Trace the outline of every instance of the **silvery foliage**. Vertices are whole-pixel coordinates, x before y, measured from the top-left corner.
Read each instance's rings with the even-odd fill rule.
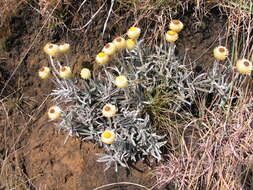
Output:
[[[57,125],[62,129],[68,131],[69,135],[80,137],[84,140],[89,140],[99,144],[104,147],[106,154],[99,154],[98,162],[105,162],[107,167],[115,166],[116,172],[119,166],[128,167],[128,163],[143,159],[149,156],[155,157],[158,161],[162,159],[160,149],[167,143],[164,139],[165,135],[161,136],[156,133],[149,116],[145,109],[145,104],[152,104],[151,100],[146,98],[145,93],[149,92],[161,85],[165,85],[168,91],[173,90],[178,101],[171,103],[170,107],[173,111],[177,111],[184,105],[191,105],[195,101],[197,93],[216,93],[225,98],[230,84],[222,74],[217,74],[214,68],[212,73],[204,73],[194,76],[194,72],[183,61],[176,57],[174,52],[175,48],[175,44],[162,43],[154,49],[144,49],[141,47],[142,41],[140,41],[134,50],[119,53],[113,61],[112,67],[104,66],[101,72],[94,74],[92,79],[84,80],[79,77],[68,79],[61,79],[57,77],[57,69],[54,70],[55,82],[57,87],[51,94],[59,105],[64,108],[61,122]],[[113,130],[116,135],[116,141],[109,145],[103,144],[100,139],[102,132],[107,129]],[[117,114],[111,118],[106,118],[102,116],[102,108],[107,103],[117,106],[118,110]],[[114,84],[114,78],[121,74],[126,75],[129,80],[129,86],[125,88],[117,88]],[[54,69],[55,68],[54,60],[50,59]],[[231,68],[227,68],[222,72],[226,72]]]
[[[166,91],[169,92],[173,91],[173,95],[176,100],[171,101],[168,106],[172,111],[177,112],[182,111],[182,107],[189,106],[196,103],[198,97],[207,97],[208,94],[213,96],[212,100],[215,100],[213,107],[214,109],[218,107],[223,106],[230,100],[235,97],[231,97],[230,93],[233,86],[233,81],[231,80],[231,76],[233,69],[231,65],[227,62],[220,63],[216,61],[213,64],[210,71],[199,73],[194,72],[194,68],[196,63],[192,63],[193,65],[186,63],[186,57],[179,59],[175,54],[175,44],[161,43],[160,46],[156,46],[151,52],[150,49],[146,49],[145,55],[147,55],[145,62],[141,61],[142,62],[141,66],[137,68],[137,72],[138,78],[142,81],[146,81],[140,84],[149,91],[151,91],[160,85],[164,86]]]

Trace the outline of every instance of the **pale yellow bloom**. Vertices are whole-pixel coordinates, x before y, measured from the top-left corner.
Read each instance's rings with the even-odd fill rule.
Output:
[[[128,86],[128,81],[127,77],[123,75],[120,75],[116,77],[114,83],[118,88],[123,88]]]
[[[115,45],[113,44],[115,43],[109,43],[105,45],[102,51],[106,54],[109,55],[114,55],[116,53],[116,49],[117,50]]]
[[[111,130],[106,130],[102,133],[101,137],[101,141],[106,144],[111,144],[115,141],[116,137],[115,133]]]
[[[65,53],[69,51],[70,49],[70,44],[63,42],[62,42],[58,45],[59,47],[59,52],[61,53]]]
[[[59,46],[56,44],[51,43],[47,43],[44,47],[43,49],[45,53],[49,55],[49,56],[53,56],[53,57],[57,56],[60,52],[59,50]]]
[[[73,77],[72,76],[72,72],[70,67],[68,66],[63,66],[65,67],[61,67],[59,71],[59,75],[60,77],[65,79]]]
[[[132,39],[128,39],[126,42],[126,47],[129,51],[133,50],[136,46],[136,41]]]
[[[250,75],[253,69],[253,67],[252,62],[248,60],[243,58],[244,59],[241,59],[236,62],[236,69],[239,73],[243,74]]]
[[[125,48],[126,48],[126,40],[122,37],[118,37],[113,40],[113,44],[114,44],[117,50],[121,50]]]
[[[138,38],[140,35],[141,29],[137,27],[131,27],[127,32],[127,34],[130,39],[134,39],[134,40]]]
[[[48,115],[49,119],[50,119],[54,120],[59,118],[61,115],[61,111],[60,107],[56,106],[51,106],[53,107],[50,107],[48,111]]]
[[[115,105],[110,104],[106,104],[103,108],[102,111],[102,115],[105,117],[109,118],[115,116],[115,115],[117,111],[117,109]]]
[[[170,42],[174,42],[179,38],[178,33],[174,32],[176,31],[169,30],[166,34],[165,37],[166,41]]]
[[[41,79],[47,79],[50,75],[51,71],[49,67],[44,66],[44,68],[43,66],[40,70],[39,68],[38,74]]]
[[[97,54],[96,58],[96,62],[101,65],[102,65],[106,64],[109,60],[109,56],[103,52],[99,52],[101,53]]]
[[[80,73],[81,78],[85,79],[85,80],[90,78],[91,76],[91,71],[87,68],[83,68]]]
[[[174,31],[178,33],[182,30],[184,26],[182,22],[179,20],[171,20],[170,24],[169,25],[170,30]]]
[[[222,61],[226,59],[228,57],[229,53],[227,48],[223,46],[219,46],[215,48],[214,47],[213,53],[214,57],[218,60]]]

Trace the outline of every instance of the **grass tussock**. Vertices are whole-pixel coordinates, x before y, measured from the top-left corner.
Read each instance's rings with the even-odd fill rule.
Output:
[[[252,117],[252,95],[250,92],[247,97],[238,97],[238,103],[229,108],[221,109],[214,111],[206,107],[201,107],[202,116],[198,118],[193,117],[186,121],[179,124],[167,120],[166,123],[173,123],[175,126],[167,126],[166,129],[170,135],[168,139],[170,143],[169,152],[166,156],[166,161],[155,169],[154,173],[157,177],[157,182],[156,186],[168,185],[173,189],[248,189],[252,188],[251,176],[252,174],[252,136],[253,138],[252,129],[253,124]]]

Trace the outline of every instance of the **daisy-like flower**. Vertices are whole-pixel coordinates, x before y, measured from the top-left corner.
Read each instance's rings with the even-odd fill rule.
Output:
[[[128,86],[128,81],[127,77],[123,75],[120,75],[116,77],[114,83],[118,88],[123,88]]]
[[[102,52],[103,52],[108,55],[114,55],[116,53],[116,49],[117,50],[115,45],[113,44],[115,43],[109,43],[107,44],[103,47]]]
[[[47,43],[44,47],[43,49],[45,53],[49,55],[49,56],[53,56],[53,57],[57,56],[60,52],[59,47],[57,44],[49,43]]]
[[[101,65],[102,65],[106,64],[109,60],[109,56],[103,52],[99,52],[101,53],[97,54],[96,58],[96,62]]]
[[[61,107],[55,106],[53,106],[49,108],[48,113],[48,118],[52,120],[58,119],[61,115],[61,111],[62,112],[60,108]]]
[[[166,33],[165,37],[166,41],[171,42],[175,42],[179,37],[177,32],[170,30],[167,32]]]
[[[250,75],[253,69],[253,67],[252,62],[248,60],[243,58],[244,59],[241,59],[236,62],[236,69],[239,73],[243,74]]]
[[[68,66],[63,66],[65,67],[61,67],[59,71],[59,76],[64,79],[71,78],[72,76],[72,72],[70,67]]]
[[[126,40],[122,37],[118,37],[113,40],[113,44],[114,44],[117,50],[121,50],[125,48],[126,48]]]
[[[40,69],[39,68],[38,74],[41,79],[47,79],[50,75],[51,70],[49,69],[51,68],[45,66],[43,67]]]
[[[59,52],[62,53],[67,53],[70,49],[70,44],[64,42],[60,42],[62,43],[59,43],[58,47],[59,45]]]
[[[115,115],[117,111],[117,109],[115,105],[110,104],[106,104],[106,106],[105,104],[102,110],[102,115],[105,117],[109,118],[115,116]]]
[[[129,51],[133,50],[136,46],[136,41],[132,39],[128,39],[126,42],[126,47]]]
[[[178,33],[182,30],[184,26],[182,22],[179,20],[171,20],[170,24],[169,25],[170,30],[174,31]]]
[[[228,49],[226,47],[222,46],[217,46],[219,47],[214,48],[213,53],[214,56],[217,60],[222,61],[226,59],[228,57],[229,53]]]
[[[83,68],[80,73],[81,78],[85,80],[89,79],[91,76],[91,71],[87,68]]]
[[[140,35],[141,29],[137,27],[132,27],[127,31],[127,35],[130,39],[134,39],[134,40],[138,38]]]
[[[111,144],[115,141],[116,137],[115,133],[111,130],[106,130],[102,133],[101,137],[101,141],[106,144]]]

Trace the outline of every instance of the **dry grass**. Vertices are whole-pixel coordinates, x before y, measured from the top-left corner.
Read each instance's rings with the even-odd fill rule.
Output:
[[[238,103],[230,107],[221,108],[218,110],[213,111],[208,108],[201,105],[201,117],[194,117],[184,123],[180,124],[173,123],[174,127],[167,128],[169,136],[169,143],[171,147],[165,158],[165,162],[156,168],[154,174],[158,177],[156,186],[169,185],[175,189],[248,189],[252,188],[251,178],[252,166],[252,156],[253,150],[252,146],[253,140],[252,128],[253,124],[252,91],[245,97],[238,97]]]

